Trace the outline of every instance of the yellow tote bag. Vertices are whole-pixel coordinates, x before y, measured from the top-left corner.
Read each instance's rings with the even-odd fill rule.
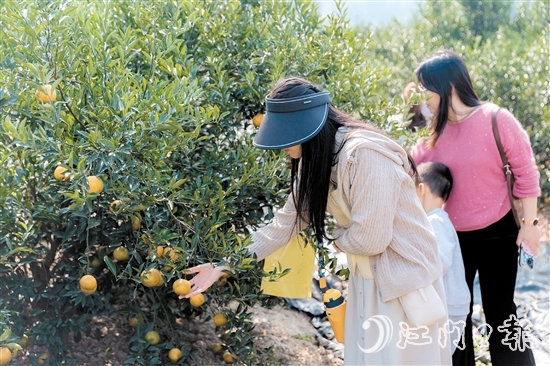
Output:
[[[278,272],[280,267],[282,271],[290,267],[290,272],[276,281],[271,282],[267,279],[263,280],[261,286],[263,293],[274,296],[289,298],[311,298],[311,293],[315,254],[315,250],[313,246],[305,243],[304,239],[298,235],[282,248],[265,258],[264,267],[265,272],[273,271],[276,268]]]

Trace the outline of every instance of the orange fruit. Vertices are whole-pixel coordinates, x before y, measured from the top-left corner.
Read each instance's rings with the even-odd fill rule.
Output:
[[[193,307],[199,307],[205,303],[205,299],[203,294],[201,293],[190,297],[189,299],[190,303]]]
[[[223,348],[222,344],[218,343],[217,343],[213,345],[212,344],[212,349],[213,353],[218,354],[220,351],[221,353],[222,348]]]
[[[118,205],[122,203],[122,201],[120,200],[115,200],[111,202],[109,206],[109,212],[114,213]]]
[[[57,166],[54,171],[54,175],[55,179],[59,181],[64,180],[64,181],[69,179],[69,176],[65,176],[64,174],[67,170],[67,168],[61,166]]]
[[[56,101],[57,97],[56,90],[52,89],[52,85],[46,84],[36,90],[35,96],[37,100],[43,103],[48,103]]]
[[[175,363],[182,357],[182,353],[180,349],[176,348],[174,348],[170,350],[168,356],[170,360],[174,363]]]
[[[261,114],[256,114],[252,119],[253,124],[255,127],[259,127],[261,124],[263,120],[264,116],[264,114],[259,113]]]
[[[191,285],[189,281],[184,279],[179,279],[173,282],[173,292],[179,295],[186,295],[190,292],[191,288]]]
[[[229,279],[229,274],[225,273],[224,273],[217,282],[218,282],[218,286],[222,286],[226,284],[227,282],[228,277]]]
[[[132,222],[132,229],[135,230],[139,230],[141,223],[141,218],[138,216],[133,216],[133,215],[131,216]]]
[[[49,357],[50,356],[48,352],[44,353],[40,356],[38,358],[38,364],[44,364],[45,362]]]
[[[130,326],[133,327],[138,327],[136,326],[140,323],[143,323],[144,320],[142,315],[132,315],[128,320]]]
[[[227,351],[223,353],[223,358],[225,362],[231,364],[235,362],[237,358],[237,356],[236,355],[231,353],[228,351]]]
[[[90,267],[95,268],[99,267],[101,264],[101,260],[96,256],[95,255],[90,263]]]
[[[0,365],[4,365],[9,364],[12,358],[12,355],[11,350],[5,347],[1,347],[0,350]]]
[[[94,276],[90,275],[84,275],[80,280],[79,285],[80,283],[80,288],[83,293],[88,295],[94,293],[97,289],[97,281]]]
[[[228,322],[226,314],[220,313],[219,313],[214,316],[213,321],[216,326],[225,326],[227,323]]]
[[[164,282],[162,277],[162,273],[158,270],[154,268],[148,271],[143,271],[141,275],[141,281],[144,286],[148,287],[152,287],[161,286]]]
[[[164,247],[160,246],[159,246],[157,247],[156,248],[156,252],[158,257],[159,257],[163,256],[164,252]]]
[[[145,334],[145,340],[149,342],[150,342],[151,345],[155,345],[159,343],[160,339],[160,335],[155,331],[150,331]]]
[[[99,194],[103,191],[104,185],[103,181],[99,177],[95,176],[89,176],[86,178],[88,183],[90,193],[95,193]]]
[[[171,261],[174,262],[179,258],[179,253],[178,255],[179,250],[176,248],[166,247],[168,248],[164,248],[164,252],[163,255],[168,255]]]
[[[113,253],[113,258],[119,261],[124,261],[128,260],[129,256],[129,252],[127,248],[123,246],[120,246],[115,249]]]
[[[30,342],[30,338],[26,335],[23,335],[17,342],[20,346],[24,348],[29,346]]]

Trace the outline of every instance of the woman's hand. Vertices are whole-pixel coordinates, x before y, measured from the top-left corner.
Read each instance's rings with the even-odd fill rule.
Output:
[[[537,226],[522,224],[517,238],[516,243],[519,247],[524,242],[526,247],[532,252],[534,256],[538,256],[538,251],[540,244],[540,240],[542,236],[542,230]]]
[[[205,291],[224,274],[224,271],[229,271],[231,267],[225,266],[216,266],[210,263],[206,263],[191,268],[184,271],[185,274],[190,274],[197,273],[197,275],[190,280],[191,285],[193,289],[188,294],[183,296],[179,296],[180,299],[185,298],[189,298]]]

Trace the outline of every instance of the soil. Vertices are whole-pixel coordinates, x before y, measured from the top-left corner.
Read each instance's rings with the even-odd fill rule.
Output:
[[[262,348],[273,347],[273,358],[261,360],[265,363],[285,365],[322,366],[338,366],[343,365],[343,361],[332,352],[319,345],[316,339],[316,330],[313,326],[309,316],[298,311],[276,305],[271,310],[257,306],[251,309],[253,314],[255,345]],[[135,330],[129,326],[125,315],[115,313],[108,316],[95,316],[90,323],[90,336],[83,336],[81,341],[73,346],[72,357],[76,359],[72,364],[80,366],[121,366],[130,355],[128,351],[129,341]],[[221,353],[216,355],[211,348],[215,343],[220,343],[211,319],[198,317],[181,325],[191,337],[186,340],[196,348],[198,363],[190,362],[194,366],[203,366],[228,365],[223,361]],[[31,365],[26,355],[20,355],[18,359],[19,365]]]
[[[344,361],[340,358],[341,352],[335,352],[321,344],[326,345],[323,339],[318,337],[316,329],[312,324],[310,316],[296,310],[278,305],[271,309],[267,309],[257,306],[252,309],[252,320],[255,325],[254,333],[256,345],[260,347],[273,347],[273,359],[264,361],[270,364],[314,366],[342,366]],[[72,364],[80,366],[120,366],[130,356],[128,349],[129,340],[132,336],[134,331],[128,324],[125,316],[115,313],[108,316],[95,316],[90,323],[91,332],[89,336],[83,336],[82,340],[73,347],[72,356],[77,360]],[[198,317],[182,325],[193,336],[188,340],[197,350],[199,363],[192,363],[191,365],[203,366],[226,365],[219,354],[214,354],[211,349],[212,345],[220,341],[210,320]],[[542,241],[550,244],[550,207],[541,212],[541,224],[544,234]],[[18,358],[20,365],[30,365],[24,354]]]

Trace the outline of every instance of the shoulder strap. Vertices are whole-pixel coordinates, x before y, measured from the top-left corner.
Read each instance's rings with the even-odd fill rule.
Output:
[[[495,107],[492,112],[492,127],[493,133],[499,152],[502,161],[503,167],[507,182],[508,195],[511,207],[517,226],[520,227],[521,225],[520,219],[514,201],[513,190],[514,180],[514,176],[504,150],[501,140],[496,119],[496,115],[500,108],[499,107]]]
[[[506,174],[508,174],[507,170],[509,170],[510,166],[502,145],[497,123],[496,116],[500,108],[499,107],[495,107],[492,111],[492,129],[493,133],[499,152],[503,165]]]

